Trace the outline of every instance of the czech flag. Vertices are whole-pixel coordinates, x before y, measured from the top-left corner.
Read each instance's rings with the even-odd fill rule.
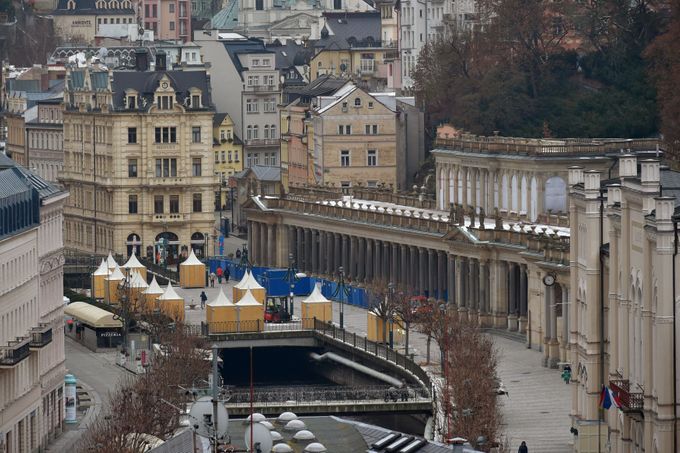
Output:
[[[617,396],[612,390],[603,385],[600,397],[599,406],[606,410],[610,409],[613,406],[619,409],[620,403]]]

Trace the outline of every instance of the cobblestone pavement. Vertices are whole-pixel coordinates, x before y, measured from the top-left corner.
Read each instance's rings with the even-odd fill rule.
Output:
[[[530,451],[545,453],[572,452],[572,437],[569,431],[570,424],[569,413],[571,402],[569,385],[564,384],[558,371],[543,367],[541,363],[542,354],[536,350],[527,349],[524,343],[496,335],[492,335],[500,356],[498,372],[500,378],[509,392],[508,396],[499,397],[504,421],[503,429],[511,446],[510,451],[516,452],[521,441],[526,441]],[[436,373],[439,367],[439,352],[434,341],[430,346],[430,365],[427,364],[427,337],[417,332],[411,332],[409,353],[414,353],[417,363]],[[344,322],[348,330],[365,336],[367,332],[367,313],[365,309],[345,304],[343,308],[344,312]],[[187,321],[192,324],[198,324],[205,319],[205,310],[187,310]],[[177,289],[178,293],[188,299],[193,297],[198,304],[201,289],[185,290]],[[222,284],[228,297],[232,299],[232,287],[236,282],[232,280]],[[339,323],[340,304],[333,303],[333,321]],[[218,288],[207,288],[206,293],[209,301],[217,295]],[[301,296],[295,300],[294,313],[299,316]],[[396,344],[397,348],[404,353],[404,344]]]

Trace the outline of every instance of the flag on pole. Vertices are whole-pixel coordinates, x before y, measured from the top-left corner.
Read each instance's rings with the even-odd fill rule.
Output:
[[[606,410],[610,409],[613,406],[619,409],[620,403],[617,397],[612,390],[605,386],[603,386],[600,396],[599,406]]]

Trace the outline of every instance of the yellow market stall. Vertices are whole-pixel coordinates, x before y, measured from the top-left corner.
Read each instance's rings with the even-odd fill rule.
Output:
[[[132,298],[133,304],[135,311],[146,311],[145,306],[145,295],[142,293],[149,288],[149,284],[145,280],[140,273],[136,271],[131,271],[130,284],[130,293]]]
[[[96,299],[104,299],[106,291],[106,277],[110,275],[110,272],[104,259],[103,258],[101,264],[93,274],[93,297]]]
[[[130,271],[135,271],[139,273],[143,278],[146,282],[147,274],[147,270],[145,266],[141,264],[141,263],[136,256],[134,251],[128,260],[122,267],[124,269],[130,269]]]
[[[204,288],[206,285],[206,270],[205,265],[195,256],[193,248],[188,258],[180,264],[180,288]]]
[[[221,286],[219,292],[216,298],[207,304],[206,319],[210,333],[217,333],[236,332],[236,306],[228,299]]]
[[[239,302],[246,292],[250,291],[255,299],[261,304],[264,304],[266,297],[266,291],[256,280],[250,271],[246,270],[243,277],[233,288],[233,301]]]
[[[160,312],[173,319],[176,321],[184,321],[185,317],[185,306],[184,299],[176,293],[170,282],[169,283],[163,294],[158,297],[157,300],[159,306]]]
[[[163,290],[157,282],[154,275],[153,278],[147,289],[143,291],[145,298],[145,305],[146,309],[150,312],[154,310],[159,308],[157,301],[158,297],[164,292]]]
[[[389,338],[390,324],[389,320],[385,323],[374,310],[369,310],[367,313],[367,336],[368,340],[375,341],[381,343],[389,343]],[[401,318],[395,317],[392,327],[393,331],[393,341],[396,343],[403,341],[404,332],[402,325]]]
[[[258,302],[255,298],[250,290],[246,290],[246,291],[242,298],[235,304],[236,310],[237,331],[242,332],[251,332],[264,330],[264,305]]]
[[[105,278],[106,286],[105,290],[104,301],[108,302],[112,304],[117,304],[119,301],[119,297],[118,288],[121,283],[125,278],[125,276],[117,265],[116,266],[108,277]]]
[[[108,267],[110,271],[112,271],[119,265],[117,264],[110,251],[106,259],[107,267]]]
[[[311,294],[301,302],[301,317],[304,322],[313,322],[311,321],[306,321],[315,318],[320,321],[325,322],[330,322],[332,319],[332,303],[321,292],[321,287],[320,283],[317,283],[314,288]]]

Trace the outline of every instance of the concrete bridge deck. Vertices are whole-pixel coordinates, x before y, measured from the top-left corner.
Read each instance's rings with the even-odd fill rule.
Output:
[[[381,399],[376,400],[346,401],[313,401],[257,402],[253,403],[254,410],[267,416],[277,416],[286,411],[291,411],[298,415],[337,415],[341,414],[349,415],[394,414],[432,414],[432,401],[428,399],[421,399],[409,401],[385,401]],[[231,416],[248,416],[250,412],[250,403],[226,403],[225,406]]]

